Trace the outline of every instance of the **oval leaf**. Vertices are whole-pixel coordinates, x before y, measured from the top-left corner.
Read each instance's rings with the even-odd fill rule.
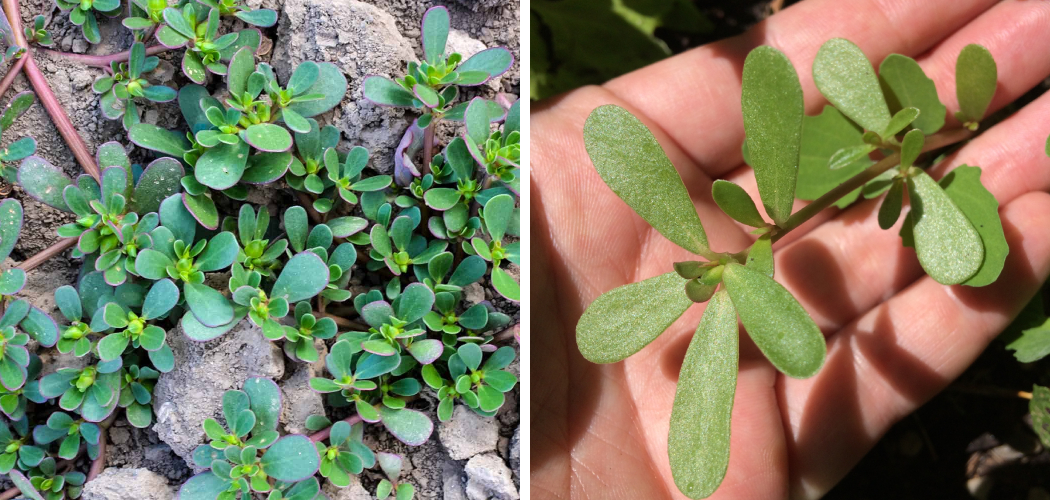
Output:
[[[766,225],[758,211],[754,202],[744,189],[734,183],[723,180],[716,180],[711,187],[714,200],[721,210],[737,221],[753,227],[761,227]]]
[[[961,51],[956,61],[956,90],[957,98],[960,108],[959,117],[964,123],[979,122],[983,117],[995,93],[997,82],[997,67],[993,57],[985,47],[977,44],[969,44]]]
[[[980,235],[940,185],[923,171],[908,179],[909,195],[912,207],[908,217],[912,223],[912,230],[915,249],[924,270],[939,283],[949,285],[963,283],[977,273],[984,259],[984,249]]]
[[[323,260],[313,252],[302,252],[292,257],[285,265],[272,288],[271,297],[284,297],[291,303],[312,298],[323,290],[329,281],[329,271]]]
[[[822,94],[842,113],[867,130],[882,133],[889,123],[891,116],[877,78],[871,64],[859,47],[847,40],[839,38],[828,41],[822,45],[813,63],[813,72],[814,82]]]

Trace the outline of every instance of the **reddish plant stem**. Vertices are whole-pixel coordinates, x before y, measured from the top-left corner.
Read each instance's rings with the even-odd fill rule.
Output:
[[[61,240],[49,247],[39,252],[23,262],[23,263],[16,267],[27,272],[39,266],[52,257],[74,246],[78,242],[78,238],[67,238]]]
[[[93,156],[78,133],[50,87],[46,79],[33,58],[31,53],[27,53],[24,57],[26,61],[24,69],[27,77],[34,88],[40,101],[48,112],[60,133],[84,171],[93,177],[96,181],[100,181],[100,171]]]
[[[86,480],[88,482],[96,478],[102,472],[105,467],[105,462],[107,447],[107,431],[105,427],[100,427],[100,431],[98,451],[98,455],[91,465]]]
[[[338,326],[342,327],[355,328],[359,330],[366,331],[370,328],[367,325],[338,316],[321,311],[315,311],[315,314],[322,317],[327,317],[333,319]]]
[[[18,45],[27,49],[29,46],[25,37],[22,25],[22,21],[20,13],[20,6],[18,0],[2,0],[2,6],[12,29],[15,40]]]
[[[125,62],[129,57],[129,51],[125,51],[107,55],[98,55],[80,54],[64,52],[48,49],[38,48],[36,51],[50,55],[65,58],[91,67],[108,68],[112,62]],[[172,49],[166,47],[158,44],[146,48],[146,55],[148,56],[160,54]]]
[[[0,500],[10,500],[21,494],[20,489],[13,487],[3,492],[0,496]]]
[[[27,58],[23,57],[16,60],[16,61],[9,70],[0,83],[0,98],[4,95],[11,85],[16,77],[20,74]]]
[[[420,170],[423,176],[431,172],[431,165],[433,158],[433,153],[435,138],[436,118],[431,120],[431,122],[424,130],[424,151],[423,164]],[[424,218],[423,220],[428,220]]]
[[[494,336],[493,341],[497,343],[506,341],[512,339],[516,338],[519,332],[519,325],[515,325]]]
[[[332,426],[328,427],[310,435],[309,438],[312,442],[318,442],[322,441],[330,436]],[[359,415],[355,414],[341,421],[346,422],[351,425],[351,426],[362,421],[362,419]]]
[[[322,215],[313,208],[313,201],[307,193],[299,191],[295,191],[300,202],[306,209],[311,219],[318,224],[323,223]]]

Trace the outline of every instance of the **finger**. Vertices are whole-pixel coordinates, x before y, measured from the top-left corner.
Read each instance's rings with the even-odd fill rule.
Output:
[[[1050,30],[1045,29],[1050,22],[1050,3],[1006,2],[995,6],[917,59],[926,74],[935,82],[940,100],[947,108],[947,128],[959,126],[953,117],[958,108],[955,86],[955,62],[963,47],[972,43],[981,44],[991,52],[998,66],[998,88],[989,109],[989,114],[1014,101],[1043,80],[1050,71],[1050,51],[1032,51],[1027,47],[1050,45]],[[759,199],[753,170],[744,164],[727,175],[726,179],[741,185],[755,200]],[[788,235],[781,244],[794,240],[834,216],[838,210],[828,210]],[[796,200],[795,211],[807,203]],[[991,165],[987,162],[980,165]]]
[[[1050,274],[1050,237],[1044,229],[1050,224],[1050,194],[1029,192],[1000,210],[1011,252],[1001,278],[994,284],[983,288],[945,287],[926,277],[861,317],[830,339],[828,360],[817,376],[806,380],[781,379],[779,390],[782,414],[786,423],[794,498],[817,498],[840,479],[894,422],[914,410],[967,368],[997,334],[1011,321]]]
[[[835,331],[910,284],[923,274],[913,250],[902,247],[898,232],[901,222],[885,232],[878,227],[877,212],[880,200],[867,200],[856,205],[776,253],[777,279],[796,296],[825,332]],[[1045,94],[1024,108],[964,146],[947,164],[952,168],[963,163],[982,167],[981,180],[1002,206],[1024,193],[1036,190],[1050,190],[1050,160],[1044,153],[1047,131],[1045,122],[1050,113],[1050,94]],[[942,175],[946,167],[932,173],[936,176]]]
[[[720,177],[743,162],[740,150],[744,137],[740,103],[742,64],[748,52],[758,45],[769,44],[783,51],[797,68],[808,68],[799,72],[808,112],[816,113],[823,102],[813,83],[809,69],[821,44],[831,38],[844,37],[861,46],[870,59],[879,60],[893,52],[912,55],[920,54],[994,4],[988,0],[862,0],[846,2],[835,0],[809,0],[790,7],[754,27],[743,35],[700,47],[620,77],[606,84],[606,88],[644,112],[680,146],[693,161],[713,177]]]

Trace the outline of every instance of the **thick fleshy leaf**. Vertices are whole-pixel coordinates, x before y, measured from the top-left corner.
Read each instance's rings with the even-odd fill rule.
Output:
[[[183,289],[186,300],[191,312],[203,326],[216,327],[230,323],[234,316],[234,309],[228,300],[218,291],[204,284],[190,283],[183,283]]]
[[[426,61],[433,65],[441,61],[445,51],[450,26],[450,22],[448,10],[442,6],[436,6],[427,10],[423,17],[422,26],[422,44]]]
[[[891,112],[896,112],[904,108],[915,107],[921,112],[911,125],[927,134],[933,134],[943,127],[946,115],[946,108],[940,101],[933,80],[928,78],[916,61],[900,54],[890,54],[880,63],[878,78]]]
[[[382,422],[389,432],[409,446],[420,446],[428,440],[433,430],[433,422],[424,414],[415,410],[407,409],[393,410],[381,404],[379,411]]]
[[[908,179],[909,196],[912,211],[908,214],[916,252],[924,270],[939,283],[949,285],[963,283],[975,275],[984,261],[984,249],[980,235],[967,218],[939,184],[923,171]]]
[[[707,238],[695,208],[681,178],[652,134],[641,121],[622,108],[614,105],[604,105],[594,110],[588,118],[584,127],[584,138],[588,153],[605,183],[637,213],[669,240],[696,254],[709,253]],[[658,187],[660,196],[654,196],[654,189]]]
[[[285,265],[272,288],[271,297],[284,297],[291,303],[302,301],[313,297],[322,291],[329,282],[329,271],[327,266],[321,258],[312,252],[302,252],[292,257]]]
[[[186,174],[180,162],[172,158],[160,158],[150,163],[142,173],[135,187],[131,203],[131,211],[141,214],[158,211],[162,201],[172,195],[178,193],[181,189],[181,178]]]
[[[368,220],[360,217],[346,216],[329,220],[326,224],[331,230],[334,237],[339,238],[346,238],[361,231],[367,227],[369,223]]]
[[[22,330],[44,347],[52,347],[57,343],[59,335],[59,330],[57,325],[50,315],[35,307],[30,307],[26,315],[19,324]]]
[[[963,48],[956,61],[956,93],[960,109],[957,117],[964,123],[976,123],[982,119],[995,93],[997,84],[997,67],[993,57],[985,47],[977,44],[970,44]]]
[[[841,38],[836,38],[824,43],[818,52],[813,64],[813,72],[814,82],[822,94],[846,116],[867,130],[882,133],[890,121],[890,113],[871,63],[856,44]]]
[[[16,244],[23,226],[23,209],[20,202],[11,198],[0,201],[0,260],[6,259],[10,254]]]
[[[505,271],[501,268],[497,267],[492,270],[492,283],[497,292],[507,299],[517,302],[520,301],[520,285]]]
[[[250,75],[255,71],[255,64],[254,51],[248,47],[242,47],[233,56],[230,60],[227,73],[227,87],[231,95],[240,96],[246,92]]]
[[[271,152],[280,152],[288,150],[292,144],[292,136],[285,128],[275,124],[264,124],[250,125],[243,133],[243,137],[246,142],[260,151]]]
[[[904,184],[903,181],[895,181],[892,185],[881,205],[878,216],[878,221],[881,228],[885,230],[891,228],[899,218],[901,212],[903,201]]]
[[[181,196],[182,205],[186,208],[187,213],[191,214],[193,220],[206,228],[214,230],[218,228],[219,221],[219,217],[217,209],[213,200],[205,194],[193,195],[184,192]]]
[[[241,142],[232,145],[221,143],[205,152],[197,161],[194,170],[195,179],[202,184],[211,188],[221,190],[231,187],[239,181],[247,163],[249,148],[248,144]],[[273,126],[285,130],[278,126]]]
[[[760,215],[754,202],[744,189],[734,183],[723,180],[716,180],[712,186],[713,199],[722,211],[739,222],[754,227],[761,227],[767,224]]]
[[[139,251],[135,261],[135,269],[136,273],[145,278],[153,280],[159,280],[167,277],[166,267],[174,263],[171,259],[163,253],[159,251],[151,249],[144,249]]]
[[[36,489],[25,475],[17,469],[13,469],[8,474],[9,478],[16,488],[27,498],[31,500],[44,500],[44,498]]]
[[[432,309],[435,299],[434,293],[425,285],[421,283],[414,283],[407,286],[398,297],[396,314],[398,318],[411,323],[421,318]]]
[[[223,479],[217,476],[213,471],[209,470],[193,476],[182,485],[177,493],[180,500],[214,500],[223,492],[229,488],[231,481]]]
[[[728,264],[722,274],[724,285],[750,337],[777,369],[789,376],[796,378],[806,378],[815,374],[823,364],[826,354],[826,345],[823,335],[810,316],[784,287],[763,273],[737,264]]]
[[[20,291],[24,286],[26,282],[26,274],[24,270],[16,268],[13,268],[0,272],[0,295],[5,295],[10,296]]]
[[[294,482],[303,480],[317,472],[320,461],[316,447],[305,435],[290,435],[279,439],[270,446],[260,459],[262,470],[269,476],[279,481]]]
[[[182,158],[186,151],[190,149],[190,145],[184,133],[167,130],[151,124],[141,123],[132,126],[128,132],[130,140],[138,146],[177,158]]]
[[[754,169],[760,195],[767,213],[778,224],[785,222],[790,215],[794,196],[804,111],[802,92],[798,77],[791,63],[783,53],[769,46],[763,46],[755,49],[748,55],[743,68],[742,99],[743,114],[751,165]]]
[[[3,112],[0,116],[0,131],[5,131],[10,128],[17,119],[24,114],[35,101],[35,94],[30,91],[25,91],[17,94],[9,101]]]
[[[192,314],[184,314],[180,322],[184,333],[192,340],[199,342],[203,342],[215,339],[233,329],[241,320],[247,316],[248,308],[236,307],[234,319],[229,323],[216,327],[209,327],[204,325]]]
[[[424,339],[415,341],[407,348],[412,357],[422,365],[427,365],[432,363],[440,357],[443,351],[443,345],[441,341],[436,339]]]
[[[70,211],[62,197],[64,188],[73,183],[62,170],[52,165],[46,160],[37,156],[31,156],[23,160],[18,170],[18,182],[30,196],[48,205],[61,210]]]
[[[271,9],[256,9],[249,11],[240,11],[235,14],[235,17],[247,23],[255,26],[265,28],[275,26],[277,19],[277,12]]]
[[[900,165],[901,170],[905,171],[913,165],[915,161],[921,153],[924,145],[925,139],[924,133],[920,130],[915,129],[909,132],[902,141],[900,156],[901,156]]]
[[[195,262],[201,272],[209,272],[221,270],[230,266],[236,258],[237,253],[240,249],[233,233],[224,231],[211,238],[204,250],[201,254],[197,256]]]
[[[578,322],[576,330],[577,343],[584,357],[595,363],[610,363],[619,361],[639,351],[663,332],[694,303],[684,293],[685,280],[672,272],[635,283],[622,286],[607,292],[590,304]]]
[[[256,423],[252,433],[274,430],[279,420],[281,409],[281,394],[277,385],[271,379],[254,377],[249,379],[245,382],[243,390],[248,394],[250,401],[250,408],[256,417]]]
[[[462,74],[475,71],[488,73],[489,77],[485,80],[478,83],[483,83],[508,71],[513,64],[514,58],[510,51],[502,47],[495,47],[486,49],[475,54],[459,65],[456,70]]]
[[[173,308],[177,303],[180,297],[180,293],[178,287],[169,279],[164,279],[155,282],[146,295],[142,307],[142,315],[144,319],[155,319],[165,314]]]
[[[486,228],[490,235],[493,241],[502,241],[513,215],[514,205],[515,202],[512,196],[505,194],[501,194],[490,199],[484,206],[484,220]]]
[[[678,377],[678,387],[675,393],[667,444],[671,465],[671,474],[679,490],[691,498],[705,498],[714,493],[729,467],[730,416],[733,412],[733,397],[736,390],[736,374],[738,358],[736,312],[727,292],[718,292],[711,300],[691,341]]]
[[[364,97],[370,101],[380,105],[402,107],[413,107],[416,100],[415,96],[396,83],[387,78],[379,76],[369,76],[364,79],[362,88]]]
[[[287,152],[282,152],[278,153],[262,153],[253,155],[249,158],[247,167],[241,178],[241,182],[252,184],[267,184],[281,178],[288,169],[292,162],[292,155]]]
[[[11,162],[21,160],[35,153],[37,146],[35,139],[31,137],[24,137],[15,141],[10,144],[0,152],[0,160]]]
[[[321,99],[293,103],[288,108],[306,118],[313,117],[330,110],[343,101],[348,87],[348,83],[344,74],[336,65],[326,62],[318,64],[319,74],[318,78],[310,88],[303,90],[302,95],[317,94],[326,96]]]
[[[999,205],[996,199],[981,183],[981,168],[963,165],[945,175],[939,183],[954,203],[963,213],[980,236],[984,251],[983,261],[977,273],[962,283],[976,288],[995,282],[1004,266],[1009,249],[998,212]]]

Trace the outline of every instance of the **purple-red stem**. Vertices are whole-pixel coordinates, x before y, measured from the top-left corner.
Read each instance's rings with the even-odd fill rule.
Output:
[[[53,122],[84,171],[93,177],[96,181],[100,181],[100,171],[93,157],[52,90],[43,74],[37,65],[31,53],[27,53],[24,57],[26,61],[24,69],[27,77],[34,88],[40,101],[48,112]]]
[[[107,448],[107,432],[106,428],[100,426],[100,431],[98,451],[98,455],[91,465],[87,476],[86,481],[91,481],[101,474],[105,466],[105,460]]]
[[[129,51],[125,51],[107,55],[99,55],[79,54],[52,50],[48,49],[38,48],[36,51],[50,55],[69,59],[83,64],[89,66],[103,68],[108,68],[113,61],[122,62],[127,60],[129,56]],[[146,48],[146,55],[149,56],[159,54],[171,50],[165,46],[157,44]]]
[[[16,77],[20,74],[25,64],[26,58],[22,57],[17,60],[16,61],[9,70],[0,83],[0,98],[4,95],[11,85]]]
[[[10,500],[21,494],[20,489],[13,487],[0,494],[0,500]]]
[[[424,129],[424,152],[423,163],[421,171],[422,175],[425,175],[431,172],[431,165],[433,158],[433,153],[435,138],[436,119],[432,119],[430,124]]]
[[[322,441],[330,436],[332,426],[328,427],[310,435],[309,438],[312,442],[318,442]],[[356,414],[341,420],[348,423],[348,424],[353,425],[362,421],[360,416]]]
[[[337,325],[337,326],[355,328],[359,330],[366,331],[370,328],[366,325],[338,316],[321,311],[317,311],[314,313],[322,317],[327,317],[333,319]]]

